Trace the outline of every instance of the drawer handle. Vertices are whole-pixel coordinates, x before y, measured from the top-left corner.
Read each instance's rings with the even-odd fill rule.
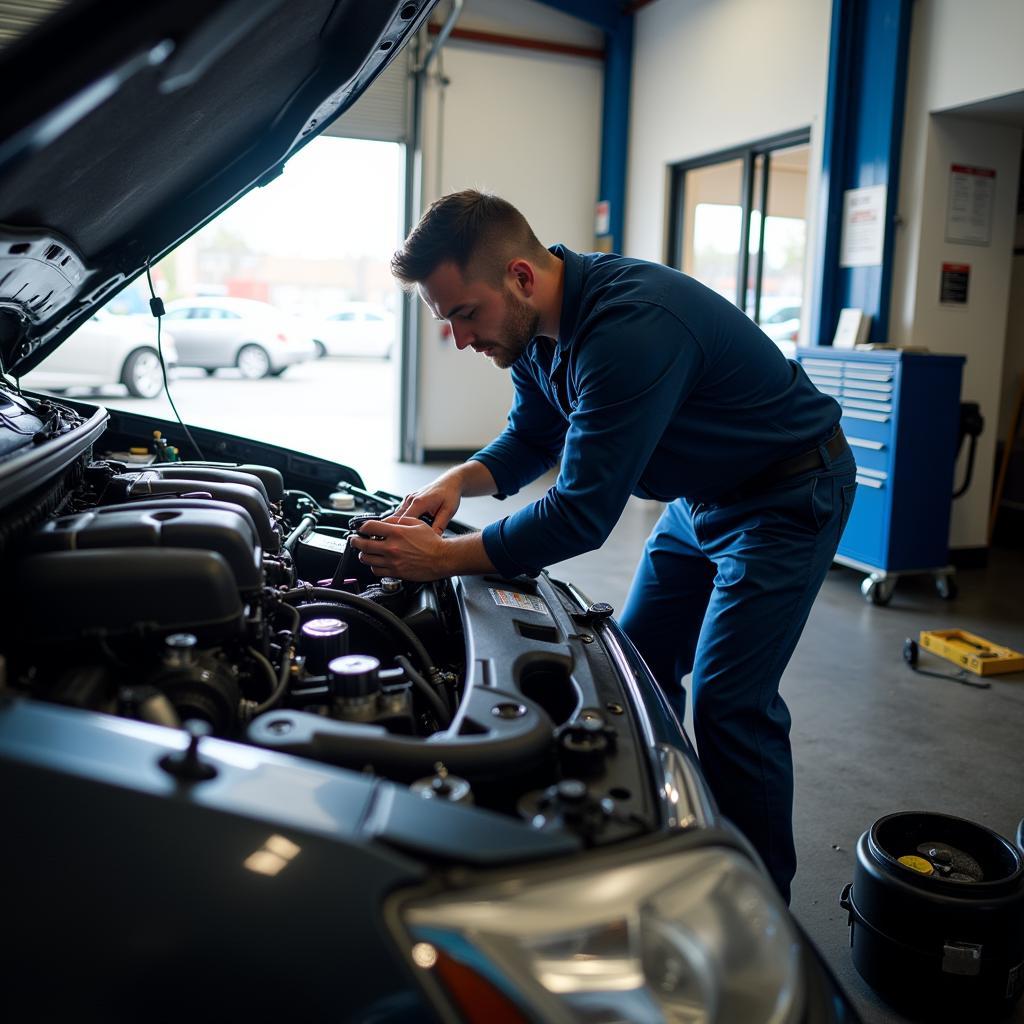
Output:
[[[892,371],[886,367],[880,366],[864,366],[848,362],[841,364],[847,376],[868,380],[881,381],[892,380]]]
[[[888,473],[884,471],[865,468],[857,464],[856,470],[857,476],[861,475],[879,480],[886,480],[888,477]]]
[[[892,412],[892,404],[876,401],[866,401],[849,398],[849,392],[845,392],[843,401],[844,407],[859,409],[872,410],[882,412]]]
[[[848,444],[854,447],[859,447],[876,451],[881,451],[886,447],[884,443],[872,440],[859,438],[847,435],[847,440]]]
[[[852,399],[857,399],[874,403],[887,403],[891,402],[891,394],[885,393],[879,393],[860,390],[859,387],[855,389],[847,384],[843,389],[845,395]]]
[[[884,481],[881,480],[863,476],[859,473],[857,473],[855,479],[858,485],[862,485],[877,489],[882,489],[884,486]]]
[[[878,392],[886,395],[891,395],[892,391],[892,384],[885,383],[881,383],[860,379],[850,379],[845,383],[848,387],[858,389],[864,391]]]
[[[844,407],[844,416],[851,418],[883,423],[887,423],[891,417],[887,414],[868,412]]]

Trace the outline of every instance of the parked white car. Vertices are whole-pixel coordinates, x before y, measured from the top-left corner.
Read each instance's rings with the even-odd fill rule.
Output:
[[[30,389],[65,390],[70,387],[97,388],[113,384],[123,384],[132,397],[155,398],[163,389],[163,378],[158,357],[156,323],[151,317],[118,317],[100,309],[38,366],[23,377],[21,382]],[[160,338],[166,366],[176,365],[178,358],[174,335],[164,329]]]
[[[386,359],[390,357],[395,338],[395,318],[390,312],[369,303],[353,302],[339,307],[336,312],[316,323],[313,332],[320,355],[341,356],[362,356]]]
[[[783,341],[797,342],[800,327],[802,311],[802,303],[800,297],[763,297],[761,305],[761,315],[760,328],[776,343]]]
[[[317,358],[318,352],[308,328],[297,318],[265,302],[240,298],[224,297],[180,299],[167,304],[164,318],[176,335],[179,365],[201,367],[211,375],[219,368],[236,367],[244,378],[255,379],[280,375],[288,366]]]

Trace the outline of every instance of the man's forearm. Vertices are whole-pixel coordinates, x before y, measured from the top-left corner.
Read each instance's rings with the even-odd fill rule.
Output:
[[[481,533],[476,532],[453,538],[444,538],[441,563],[444,576],[466,575],[493,572],[495,568],[485,549]]]
[[[451,475],[457,477],[461,487],[461,492],[464,497],[490,496],[496,493],[498,489],[494,478],[490,471],[482,462],[470,460],[448,471],[445,476]]]

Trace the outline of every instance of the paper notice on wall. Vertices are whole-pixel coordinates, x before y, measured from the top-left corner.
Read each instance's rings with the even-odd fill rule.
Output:
[[[950,170],[949,190],[945,238],[947,242],[981,245],[989,245],[991,240],[991,229],[996,173],[994,169],[974,167],[952,163]]]
[[[881,265],[885,235],[885,211],[887,190],[885,184],[867,187],[847,190],[844,194],[843,219],[840,253],[840,267],[850,267]]]
[[[596,203],[595,210],[595,235],[599,236],[608,234],[610,230],[610,202],[606,200],[601,200]]]

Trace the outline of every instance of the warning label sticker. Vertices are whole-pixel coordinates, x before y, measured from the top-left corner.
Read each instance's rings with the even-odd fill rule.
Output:
[[[540,598],[520,592],[505,590],[488,589],[496,605],[517,609],[542,613],[550,617],[550,613],[546,605]]]

